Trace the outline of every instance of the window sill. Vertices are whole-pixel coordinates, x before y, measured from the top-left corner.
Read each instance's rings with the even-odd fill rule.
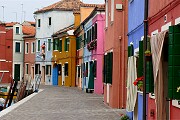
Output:
[[[52,50],[55,51],[59,51],[57,50]]]
[[[172,100],[172,106],[179,108],[180,108],[180,105],[178,104],[179,100]]]
[[[155,94],[153,93],[149,93],[149,97],[152,99],[155,99]]]

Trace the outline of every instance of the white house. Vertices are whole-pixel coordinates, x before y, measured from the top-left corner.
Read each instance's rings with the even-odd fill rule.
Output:
[[[43,8],[35,12],[36,28],[36,55],[35,74],[37,75],[41,74],[42,78],[42,80],[41,82],[46,84],[47,85],[52,85],[52,59],[52,54],[53,48],[52,35],[57,32],[57,31],[73,24],[74,22],[73,10],[80,7],[78,6],[81,4],[80,0],[62,0],[49,6]]]

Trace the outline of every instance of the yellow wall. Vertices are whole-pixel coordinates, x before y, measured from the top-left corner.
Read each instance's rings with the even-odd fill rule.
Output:
[[[81,22],[83,22],[91,13],[94,9],[94,7],[80,7],[81,18]]]
[[[65,63],[68,62],[68,76],[65,76],[65,86],[75,86],[75,81],[76,65],[76,40],[75,36],[68,36],[70,39],[70,43],[69,50],[68,52],[64,51],[65,38],[67,37],[63,37],[61,38],[62,40],[62,50],[61,54],[59,51],[53,51],[53,59],[55,56],[56,54],[56,59],[55,59],[57,63],[57,64],[61,64],[61,66],[64,66]],[[58,77],[58,85],[61,86],[62,84],[62,73],[61,76]]]
[[[75,19],[74,24],[74,28],[77,28],[80,24],[80,22],[81,18],[80,13],[75,13],[74,16],[74,21]]]

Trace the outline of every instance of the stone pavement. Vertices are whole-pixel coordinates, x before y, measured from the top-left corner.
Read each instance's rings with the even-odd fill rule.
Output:
[[[125,110],[116,109],[112,109],[107,106],[103,103],[103,96],[89,93],[85,93],[84,91],[78,90],[78,88],[60,87],[46,86],[42,86],[39,88],[44,89],[44,90],[23,104],[18,107],[7,114],[1,117],[0,120],[120,120],[120,118],[119,114],[125,114]]]

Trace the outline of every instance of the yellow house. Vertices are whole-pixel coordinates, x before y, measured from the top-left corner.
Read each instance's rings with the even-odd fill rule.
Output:
[[[58,84],[58,86],[63,86],[61,85],[68,86],[75,86],[75,82],[76,64],[76,38],[73,34],[74,30],[74,25],[69,26],[57,32],[53,35],[53,59],[52,57],[53,65],[53,82]]]

